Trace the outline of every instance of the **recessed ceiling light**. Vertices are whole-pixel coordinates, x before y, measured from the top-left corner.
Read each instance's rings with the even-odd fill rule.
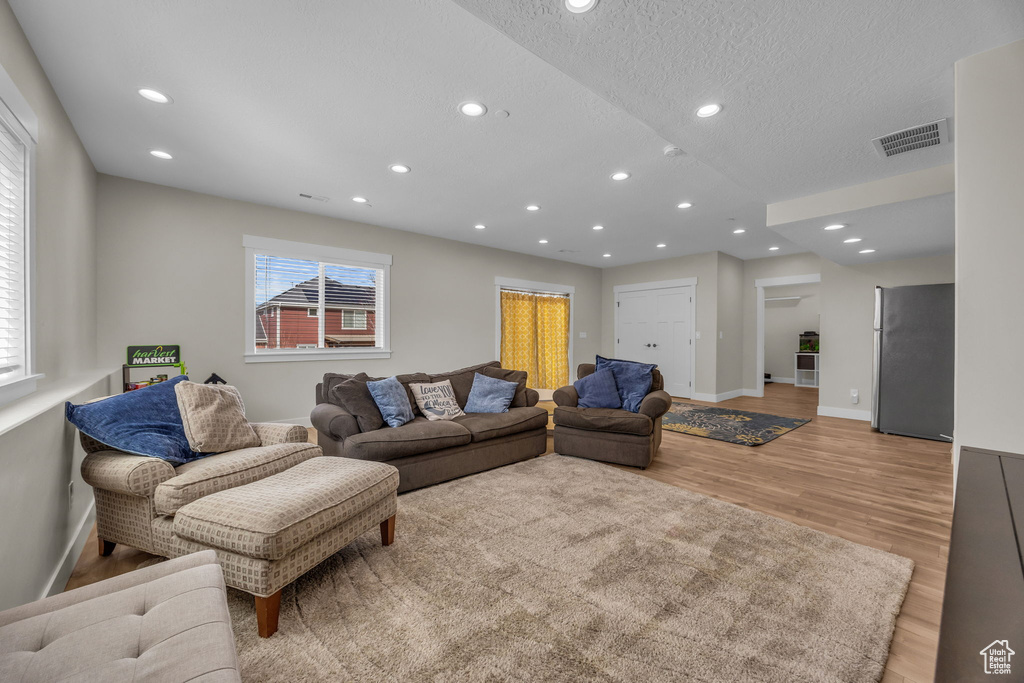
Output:
[[[629,178],[631,174],[627,172],[622,171],[611,174],[611,179],[618,181],[625,180]]]
[[[611,256],[611,254],[610,253],[606,253],[602,255],[604,256],[602,257],[606,258],[610,258]]]
[[[664,243],[660,243],[655,246],[658,248],[665,248],[667,245]]]
[[[847,226],[844,224],[832,224],[827,226],[822,229],[829,231],[833,230],[837,230],[845,228]]]
[[[478,230],[482,230],[486,228],[486,226],[482,224],[478,224],[473,227]]]
[[[679,204],[678,203],[677,208],[681,209],[685,209],[692,208],[693,204],[690,202],[683,202]]]
[[[771,246],[773,247],[769,247],[769,251],[775,251],[780,249],[780,247],[776,246]]]
[[[722,110],[722,106],[719,104],[707,104],[697,109],[697,116],[703,118],[714,116]]]
[[[460,104],[459,109],[460,112],[467,116],[474,117],[478,117],[486,114],[487,110],[486,106],[480,103],[472,101],[468,101]]]
[[[154,149],[149,151],[149,154],[159,159],[165,160],[169,160],[173,158],[171,154],[165,151],[159,150]]]
[[[141,88],[137,91],[140,96],[152,102],[163,104],[167,104],[172,102],[171,98],[162,92],[149,88]]]
[[[565,0],[565,6],[570,12],[577,13],[584,13],[593,9],[599,0]]]
[[[352,201],[358,203],[367,203],[368,200],[366,198],[359,196],[355,196],[357,197],[352,197]]]
[[[540,206],[532,204],[525,207],[527,211],[538,211],[540,208]]]
[[[732,231],[735,234],[740,234],[745,233],[745,229],[741,228],[738,228]]]
[[[545,239],[540,239],[539,242],[541,244],[547,244],[549,240]]]
[[[877,250],[873,249],[864,249],[859,251],[859,253],[864,254],[874,253]]]
[[[856,243],[862,241],[862,238],[851,238],[844,240],[844,243],[850,244],[851,243]]]
[[[393,164],[388,168],[392,171],[396,173],[403,174],[409,173],[412,169],[408,166],[403,164]]]
[[[596,231],[599,231],[604,229],[605,228],[601,225],[594,225],[592,229]]]

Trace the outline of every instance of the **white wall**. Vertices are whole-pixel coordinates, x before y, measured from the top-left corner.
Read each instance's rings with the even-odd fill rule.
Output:
[[[795,374],[794,354],[799,350],[799,335],[806,331],[819,331],[820,293],[820,284],[805,284],[799,285],[771,287],[764,290],[766,298],[764,320],[765,329],[764,368],[766,373],[770,373],[776,382],[780,377],[792,381]],[[776,301],[766,301],[778,297],[800,297],[796,299]]]
[[[106,392],[107,383],[82,379],[83,372],[95,375],[96,360],[95,215],[94,197],[96,172],[6,1],[0,0],[0,62],[39,120],[35,183],[35,274],[34,278],[36,371],[46,373],[36,394],[0,409],[0,545],[5,549],[0,564],[4,580],[0,584],[0,609],[38,599],[56,574],[55,589],[62,590],[66,572],[65,557],[75,556],[76,529],[87,523],[92,494],[78,474],[81,453],[63,416],[63,399],[84,400]],[[76,482],[75,504],[69,506],[68,483]]]
[[[417,371],[438,372],[495,359],[495,275],[576,286],[574,355],[576,363],[593,356],[599,350],[601,270],[348,221],[241,202],[100,174],[98,188],[100,358],[106,363],[120,363],[128,344],[178,343],[191,376],[200,382],[213,371],[240,388],[251,420],[307,418],[314,404],[314,388],[325,372],[359,372],[378,375]],[[375,360],[244,363],[244,234],[391,254],[392,358]]]
[[[1024,269],[1020,263],[1024,248],[1024,137],[1020,133],[1024,101],[1024,40],[962,60],[956,64],[956,226],[957,316],[955,454],[961,445],[1021,453],[1024,449],[1013,427],[1019,424],[1024,413],[1024,353],[1020,352],[1024,341]],[[986,340],[995,345],[991,350],[983,344]]]
[[[742,394],[743,386],[742,350],[743,346],[743,309],[744,261],[723,253],[719,253],[718,260],[716,367],[716,396],[721,400]]]
[[[821,331],[819,413],[870,420],[873,373],[873,342],[874,290],[876,286],[890,287],[911,285],[949,283],[954,281],[954,262],[952,254],[939,256],[890,261],[855,267],[843,267],[825,259],[821,260]],[[859,404],[850,403],[850,389],[857,389],[861,398]]]
[[[717,367],[718,269],[718,251],[630,265],[608,268],[601,271],[601,309],[602,315],[600,352],[608,358],[615,355],[614,311],[615,307],[614,287],[620,285],[662,281],[694,277],[698,278],[695,294],[695,309],[696,329],[701,338],[695,341],[696,366],[694,370],[694,393],[715,394],[717,383]],[[585,357],[576,356],[576,363],[585,362]]]

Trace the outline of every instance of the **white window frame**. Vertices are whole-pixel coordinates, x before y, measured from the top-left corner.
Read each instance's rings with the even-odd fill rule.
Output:
[[[307,310],[307,318],[317,318],[319,314],[318,311],[320,310],[316,307],[308,307]],[[313,312],[312,314],[309,312]]]
[[[368,329],[368,317],[366,309],[350,309],[346,308],[341,311],[342,318],[341,323],[341,328],[344,330],[364,330]],[[345,313],[362,313],[362,326],[345,326]]]
[[[524,280],[495,276],[495,285],[496,318],[495,327],[495,358],[501,360],[501,332],[502,326],[501,289],[512,289],[523,290],[535,293],[545,293],[564,294],[568,295],[570,305],[568,351],[569,376],[568,380],[571,385],[576,369],[574,362],[574,349],[575,286]]]
[[[34,269],[35,231],[34,218],[36,145],[38,138],[38,119],[6,71],[0,65],[0,118],[26,148],[25,181],[25,216],[23,241],[24,247],[23,261],[24,279],[24,306],[25,318],[23,322],[25,363],[24,372],[0,383],[0,405],[9,404],[34,392],[43,374],[35,372],[34,305],[34,290],[35,274]]]
[[[392,255],[367,252],[243,234],[243,244],[245,256],[245,344],[244,359],[246,363],[301,361],[319,361],[331,359],[378,359],[391,357],[390,330],[390,271],[392,263]],[[260,254],[377,269],[382,271],[382,281],[377,283],[379,294],[375,310],[377,345],[371,348],[366,347],[307,349],[274,349],[257,351],[255,347],[255,257]]]

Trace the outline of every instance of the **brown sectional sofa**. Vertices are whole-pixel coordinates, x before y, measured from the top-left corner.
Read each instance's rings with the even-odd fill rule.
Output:
[[[386,427],[362,433],[355,417],[340,406],[330,402],[331,388],[354,375],[328,373],[316,389],[316,406],[311,415],[312,424],[318,430],[318,442],[325,454],[387,463],[398,468],[400,475],[399,492],[412,490],[538,456],[546,451],[548,412],[536,406],[539,396],[532,388],[519,392],[508,412],[495,414],[468,414],[450,421],[430,421],[421,415],[411,400],[416,417],[413,421],[396,428]],[[500,362],[495,361],[450,372],[434,374],[415,373],[396,376],[403,385],[451,380],[460,407],[465,407],[475,372],[483,368],[500,368]]]

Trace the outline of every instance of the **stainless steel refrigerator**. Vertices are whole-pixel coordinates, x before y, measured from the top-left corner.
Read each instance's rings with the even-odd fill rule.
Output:
[[[874,377],[872,411],[872,426],[882,432],[945,441],[952,441],[954,398],[954,284],[938,284],[877,289],[874,326]]]

